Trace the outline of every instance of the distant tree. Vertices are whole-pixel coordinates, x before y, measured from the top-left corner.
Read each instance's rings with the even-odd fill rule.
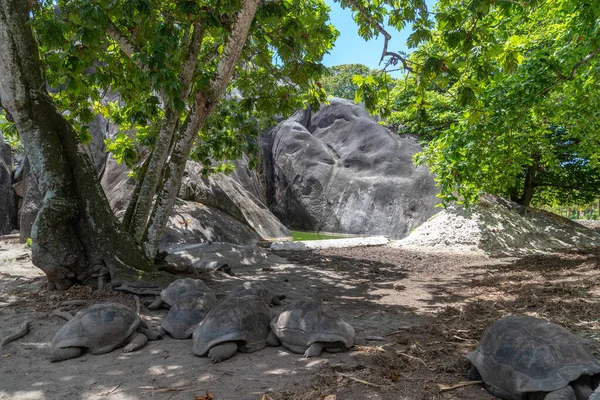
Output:
[[[321,80],[323,88],[328,95],[347,99],[354,100],[358,86],[353,81],[353,77],[356,75],[363,77],[369,76],[372,72],[369,68],[361,64],[343,64],[335,66],[329,67],[328,66],[326,75]]]
[[[584,0],[562,0],[558,2],[485,0],[439,0],[435,14],[431,14],[422,0],[399,2],[385,0],[377,3],[360,0],[340,0],[341,5],[353,9],[363,38],[384,35],[385,41],[382,57],[385,65],[398,65],[407,72],[407,79],[386,104],[398,111],[391,117],[428,140],[418,160],[427,164],[435,175],[444,201],[475,202],[482,192],[508,195],[528,206],[536,195],[541,199],[551,196],[566,201],[583,200],[600,195],[598,172],[600,165],[600,47],[597,22],[600,18],[600,2]],[[410,56],[388,50],[390,36],[385,26],[402,27],[407,19],[415,22],[407,44],[417,50]],[[378,113],[385,95],[371,97],[365,104]]]

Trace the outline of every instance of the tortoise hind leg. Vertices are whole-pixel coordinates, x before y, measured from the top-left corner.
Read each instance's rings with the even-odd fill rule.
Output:
[[[467,373],[467,377],[469,381],[475,381],[482,380],[482,378],[479,372],[475,366],[471,365],[470,366]]]
[[[233,342],[225,342],[214,346],[209,350],[208,355],[212,363],[218,363],[227,359],[231,357],[238,351],[238,347],[237,343]]]
[[[267,345],[273,347],[278,347],[281,343],[273,331],[270,331],[268,336],[266,340]]]
[[[315,341],[304,353],[303,358],[315,357],[320,355],[323,349],[324,345],[320,343],[316,342]]]
[[[580,399],[576,396],[575,392],[572,387],[569,385],[564,388],[559,390],[548,393],[544,398],[544,400],[578,400]]]
[[[50,360],[52,362],[56,362],[65,360],[75,358],[80,356],[82,352],[82,348],[78,347],[69,347],[65,348],[61,348],[53,350]]]
[[[128,337],[126,342],[129,343],[124,347],[123,352],[127,353],[130,352],[135,351],[141,348],[145,345],[148,340],[148,339],[144,334],[136,332],[134,332]]]

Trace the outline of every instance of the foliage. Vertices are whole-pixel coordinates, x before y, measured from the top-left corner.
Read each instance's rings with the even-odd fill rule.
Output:
[[[0,131],[2,134],[4,141],[9,144],[11,148],[15,149],[21,146],[19,138],[18,133],[14,124],[10,121],[6,119],[5,112],[3,109],[0,109]]]
[[[321,81],[323,88],[328,95],[336,97],[343,98],[350,100],[354,100],[355,94],[358,86],[353,81],[353,77],[356,76],[365,77],[371,74],[372,72],[369,68],[361,64],[344,64],[327,68],[327,74],[323,77]]]
[[[586,202],[600,193],[600,172],[596,147],[600,138],[598,127],[598,55],[600,51],[598,18],[600,11],[600,4],[574,0],[546,3],[541,2],[515,3],[488,1],[469,2],[444,0],[440,2],[437,17],[437,28],[430,43],[421,47],[415,56],[423,64],[422,75],[417,83],[417,90],[433,83],[456,105],[456,122],[440,132],[426,147],[422,158],[437,176],[444,200],[464,199],[466,203],[475,201],[481,191],[503,194],[523,200],[527,185],[544,188],[539,195],[567,202],[580,201]],[[533,178],[527,183],[527,173]]]
[[[599,144],[600,140],[599,98],[600,3],[587,0],[562,0],[558,1],[440,0],[435,11],[435,25],[425,20],[431,17],[420,2],[387,2],[341,1],[356,12],[360,33],[367,37],[386,33],[381,24],[404,27],[390,16],[397,14],[399,3],[410,3],[406,12],[417,22],[408,44],[419,48],[409,57],[401,54],[388,54],[392,61],[402,62],[408,77],[394,89],[391,121],[405,132],[416,133],[424,140],[425,148],[417,160],[427,164],[435,175],[445,202],[460,200],[468,204],[476,201],[481,192],[507,195],[528,205],[535,190],[538,201],[585,202],[600,194]],[[380,112],[381,100],[373,96],[374,102],[365,102],[370,109]]]
[[[46,68],[46,76],[55,100],[83,138],[87,139],[86,126],[98,112],[120,125],[122,131],[129,131],[132,142],[123,138],[111,139],[108,144],[120,159],[129,163],[136,160],[131,151],[142,152],[142,147],[152,148],[167,107],[180,113],[182,121],[189,109],[194,93],[205,88],[216,71],[219,58],[240,4],[235,0],[206,2],[141,0],[133,2],[123,0],[119,1],[44,1],[36,11],[35,27]],[[322,0],[266,2],[257,12],[231,87],[236,87],[244,98],[236,111],[237,117],[228,119],[229,135],[210,133],[212,129],[223,130],[222,124],[207,124],[197,143],[196,154],[219,160],[236,158],[248,143],[245,136],[257,130],[245,131],[249,118],[289,114],[307,102],[316,106],[326,97],[316,84],[325,67],[319,62],[338,34],[328,22],[328,9]],[[182,97],[180,76],[188,54],[194,22],[200,22],[203,30],[203,44],[189,97]],[[133,49],[132,53],[117,39],[119,35],[126,37]],[[109,101],[110,92],[119,92],[118,100]],[[232,106],[224,105],[221,112],[231,115]],[[201,139],[210,137],[208,143]]]

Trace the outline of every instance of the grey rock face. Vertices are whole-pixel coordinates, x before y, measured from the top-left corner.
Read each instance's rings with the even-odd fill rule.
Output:
[[[413,155],[421,149],[415,139],[394,135],[381,125],[361,107],[343,99],[331,99],[331,103],[309,117],[304,114],[298,114],[278,125],[272,132],[273,146],[270,153],[273,179],[269,205],[274,214],[287,226],[308,230],[362,234],[385,235],[391,238],[401,238],[407,236],[411,229],[419,225],[435,213],[434,206],[437,202],[434,180],[426,167],[416,167],[412,160]]]
[[[17,198],[12,186],[12,163],[13,165],[11,148],[4,141],[0,134],[0,235],[9,234],[13,230],[17,228]]]
[[[179,197],[185,200],[195,201],[220,210],[251,227],[263,239],[287,240],[291,238],[290,232],[271,212],[261,201],[232,177],[224,174],[217,174],[206,177],[200,173],[201,166],[194,162],[188,162],[184,179],[180,190]],[[255,189],[258,189],[258,180],[252,178],[253,172],[242,166],[238,170],[238,179],[243,179],[249,185],[255,185]]]
[[[160,245],[160,250],[169,250],[173,246],[192,243],[225,242],[240,245],[247,245],[257,243],[261,238],[257,233],[246,225],[223,212],[205,205],[187,201],[177,200]]]
[[[104,140],[107,136],[111,125],[110,121],[104,118],[101,114],[97,114],[88,126],[92,139],[90,143],[85,148],[95,168],[98,172],[98,174],[102,174],[107,160],[106,146]]]
[[[160,249],[164,250],[174,245],[191,243],[224,242],[239,244],[248,244],[255,243],[260,240],[260,236],[246,225],[221,211],[200,203],[189,201],[177,200],[161,242]],[[117,216],[122,216],[127,206],[135,186],[135,181],[128,177],[129,170],[127,166],[118,164],[109,156],[101,182],[111,207]]]

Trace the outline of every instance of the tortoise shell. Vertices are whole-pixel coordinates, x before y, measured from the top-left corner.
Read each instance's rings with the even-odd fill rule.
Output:
[[[239,350],[243,352],[251,352],[263,349],[266,345],[266,340],[270,331],[269,325],[271,318],[270,308],[259,296],[250,296],[232,297],[213,307],[204,320],[198,324],[193,334],[193,353],[199,356],[205,355],[211,347],[224,342],[233,341],[237,342]]]
[[[353,347],[355,339],[355,329],[343,320],[339,316],[331,307],[311,301],[297,301],[287,305],[279,316],[271,321],[271,329],[280,340],[283,346],[296,353],[302,353],[315,342],[338,344],[345,349]]]
[[[170,306],[174,305],[182,294],[190,291],[213,292],[202,280],[198,279],[188,278],[176,280],[170,284],[164,289],[161,292],[161,299]]]
[[[168,314],[161,325],[173,338],[180,339],[186,339],[190,337],[195,329],[197,324],[203,320],[211,309],[217,304],[217,300],[212,291],[208,292],[196,291],[191,291],[182,294],[170,309]]]
[[[273,299],[273,293],[261,283],[259,282],[248,281],[237,287],[232,290],[228,296],[229,298],[253,295],[261,297],[267,304],[271,303]]]
[[[87,348],[93,354],[100,354],[108,352],[123,345],[128,337],[140,326],[141,319],[135,312],[123,305],[114,303],[96,304],[80,311],[57,332],[52,341],[52,349],[75,347]]]
[[[485,331],[477,349],[468,355],[468,359],[478,371],[491,392],[504,399],[521,399],[526,392],[550,392],[561,389],[584,374],[591,375],[600,373],[600,365],[580,339],[564,328],[548,321],[528,316],[510,316],[498,320]]]

